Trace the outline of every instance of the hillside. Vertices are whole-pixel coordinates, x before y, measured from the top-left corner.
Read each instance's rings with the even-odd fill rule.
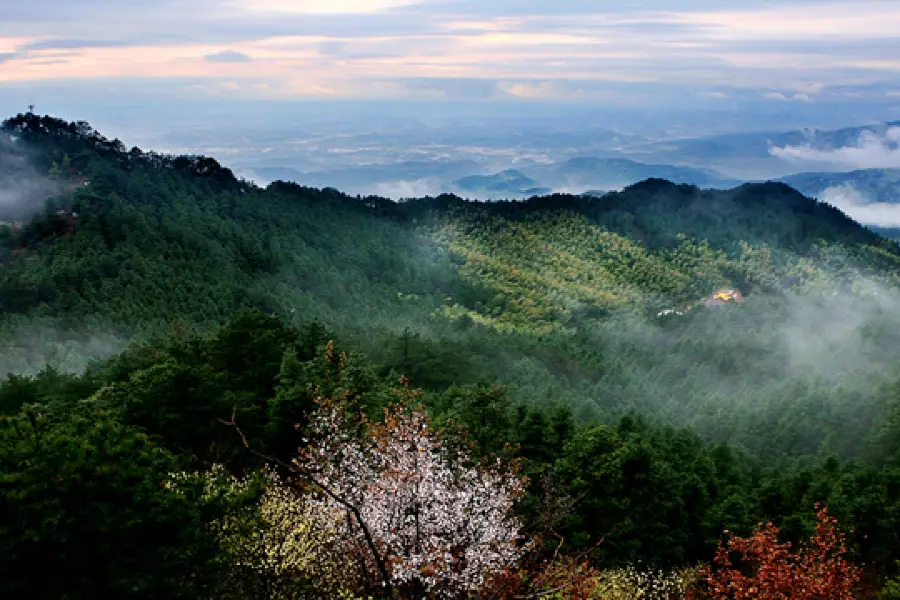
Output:
[[[537,187],[539,183],[516,170],[507,170],[493,175],[472,175],[455,180],[449,187],[450,190],[458,193],[463,196],[473,196],[479,199],[507,199],[541,195],[551,193],[550,188]]]
[[[584,550],[594,570],[646,563],[674,570],[710,560],[724,528],[748,534],[756,522],[774,519],[794,542],[808,534],[816,502],[826,502],[847,526],[874,583],[900,558],[897,546],[900,369],[900,247],[782,183],[750,184],[720,191],[652,179],[600,196],[551,195],[522,201],[472,202],[450,195],[398,202],[276,182],[260,189],[208,157],[159,155],[109,140],[87,125],[28,114],[3,122],[6,207],[34,213],[0,229],[0,369],[11,374],[0,386],[0,473],[11,491],[0,494],[3,555],[15,557],[0,567],[0,591],[27,597],[39,563],[58,574],[58,596],[76,589],[138,597],[272,597],[286,575],[220,569],[246,560],[227,553],[235,538],[209,539],[224,513],[248,528],[258,525],[246,508],[257,488],[209,470],[217,463],[234,475],[255,472],[260,464],[231,429],[237,420],[255,447],[287,461],[309,442],[292,428],[316,427],[310,414],[343,397],[384,442],[407,422],[389,407],[420,399],[448,447],[521,461],[525,483],[516,512],[540,559],[557,560],[558,536],[565,540],[565,557]],[[332,585],[305,572],[290,585]],[[332,556],[318,541],[304,560]],[[175,470],[186,490],[169,496]],[[455,437],[457,425],[469,431],[470,446]],[[356,455],[328,446],[329,459]],[[73,536],[90,551],[70,552]],[[422,396],[397,383],[402,373]],[[491,489],[475,488],[476,497],[495,498]],[[198,471],[210,471],[211,480],[192,480]],[[573,577],[570,564],[558,577]]]
[[[854,223],[837,210],[815,202],[782,184],[745,185],[730,191],[704,190],[654,179],[599,198],[556,195],[519,202],[476,203],[448,196],[397,203],[373,197],[360,199],[279,182],[262,189],[239,180],[212,159],[164,156],[127,149],[81,125],[21,115],[3,126],[33,147],[35,168],[48,169],[65,154],[89,183],[70,190],[19,230],[4,229],[0,289],[3,371],[30,372],[48,360],[64,369],[81,369],[91,357],[115,352],[129,342],[163,331],[175,322],[205,331],[249,308],[259,308],[299,325],[317,319],[371,358],[380,370],[399,369],[430,389],[488,378],[510,384],[519,398],[530,403],[562,400],[584,417],[606,418],[634,409],[669,422],[687,424],[713,439],[737,439],[760,451],[866,453],[849,435],[865,434],[884,409],[882,398],[871,395],[850,408],[835,383],[862,393],[876,385],[895,358],[897,246]],[[747,297],[739,310],[691,311],[682,319],[656,318],[660,312],[697,306],[716,289],[737,286]],[[818,324],[843,319],[852,308],[854,328],[821,331]],[[746,432],[746,424],[773,431],[777,440],[761,440]]]

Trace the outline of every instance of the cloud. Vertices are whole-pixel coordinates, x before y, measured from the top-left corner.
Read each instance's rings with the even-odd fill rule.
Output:
[[[124,47],[132,45],[134,43],[120,40],[100,40],[57,38],[51,38],[34,41],[23,45],[19,48],[20,52],[26,52],[40,50],[51,50],[62,49],[71,50],[87,48],[107,48]]]
[[[763,95],[765,99],[787,102],[794,101],[807,102],[811,102],[812,98],[808,94],[802,93],[796,93],[791,96],[788,96],[781,92],[770,92]]]
[[[795,163],[815,163],[841,169],[888,168],[900,168],[900,127],[889,127],[881,134],[871,130],[864,130],[860,135],[856,144],[833,148],[829,147],[817,147],[811,143],[801,145],[773,146],[770,150],[770,155]]]
[[[268,12],[280,14],[361,14],[376,13],[411,5],[420,4],[422,0],[341,0],[337,2],[332,0],[265,0],[232,0],[231,4],[244,10],[252,12]]]
[[[509,95],[520,98],[546,98],[560,95],[559,86],[550,81],[543,81],[536,83],[530,83],[520,82],[514,83],[502,82],[498,84],[498,88]]]
[[[431,84],[417,95],[452,98],[472,96],[449,89],[454,81],[486,80],[494,90],[490,97],[566,100],[579,90],[591,90],[590,82],[615,82],[622,87],[641,82],[680,86],[682,90],[715,89],[706,98],[739,97],[735,90],[752,87],[757,99],[770,89],[770,99],[804,102],[836,85],[864,85],[896,78],[895,57],[900,48],[895,32],[900,24],[900,11],[884,2],[839,0],[829,5],[803,0],[776,7],[765,0],[734,0],[725,11],[713,0],[637,0],[628,4],[602,0],[572,0],[556,4],[538,0],[240,0],[79,1],[46,0],[39,5],[20,2],[5,12],[0,27],[0,83],[81,80],[86,87],[101,79],[160,78],[228,79],[249,88],[266,80],[273,98],[290,90],[361,98],[372,80],[403,95],[413,88],[404,82],[443,79],[450,85]],[[49,53],[57,50],[76,50],[65,65]],[[646,92],[658,102],[671,102],[659,89]],[[604,95],[580,94],[580,99],[609,99]],[[808,89],[798,80],[815,78]]]
[[[860,223],[883,227],[900,227],[900,204],[877,202],[872,202],[868,199],[850,183],[825,189],[819,196],[820,201],[832,205]]]
[[[404,180],[381,182],[374,185],[372,189],[373,194],[379,196],[399,200],[411,198],[419,198],[427,196],[435,196],[441,193],[441,186],[439,181],[435,179],[425,178],[414,180]]]
[[[251,57],[246,54],[232,50],[226,50],[213,54],[205,55],[204,58],[207,62],[216,63],[233,63],[250,62],[252,61]]]

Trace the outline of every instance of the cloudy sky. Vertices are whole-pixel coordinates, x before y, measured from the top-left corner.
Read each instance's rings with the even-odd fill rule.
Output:
[[[399,104],[433,103],[507,115],[511,111],[556,111],[559,102],[597,109],[632,110],[618,123],[657,120],[642,133],[666,135],[675,130],[714,132],[811,127],[831,128],[900,118],[900,1],[880,0],[508,0],[10,0],[0,20],[0,114],[11,115],[34,103],[40,111],[71,119],[82,118],[116,133],[152,120],[169,127],[176,118],[192,125],[222,107],[240,106],[237,115],[277,115],[303,104],[307,119],[315,102],[343,118],[367,109],[388,117],[415,114]],[[671,110],[694,111],[695,115],[676,128]],[[217,122],[232,123],[232,117],[219,116]],[[356,108],[339,108],[357,100]]]
[[[612,106],[711,105],[751,101],[776,106],[811,107],[817,103],[870,102],[896,109],[900,99],[900,4],[894,0],[631,0],[317,0],[15,0],[4,7],[0,28],[0,105],[46,99],[49,93],[95,100],[109,94],[146,98],[163,94],[188,99],[254,100],[349,99],[461,100],[572,101]]]

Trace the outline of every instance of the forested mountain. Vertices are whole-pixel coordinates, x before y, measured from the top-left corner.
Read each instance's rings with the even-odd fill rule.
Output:
[[[238,416],[245,434],[269,454],[288,460],[300,441],[290,425],[305,421],[322,397],[358,397],[357,410],[377,416],[396,392],[398,376],[407,376],[437,424],[460,424],[470,433],[474,455],[517,457],[531,480],[517,509],[527,527],[545,526],[551,507],[572,502],[550,529],[601,569],[641,561],[669,569],[711,560],[722,529],[748,533],[757,520],[775,519],[794,540],[804,535],[819,501],[857,530],[853,538],[873,585],[899,558],[898,391],[900,247],[782,183],[748,184],[729,190],[710,190],[653,179],[601,197],[553,195],[522,201],[477,203],[449,195],[399,202],[277,182],[260,189],[208,157],[158,155],[106,139],[87,125],[28,114],[5,120],[3,152],[27,159],[28,168],[6,169],[4,197],[11,208],[47,181],[55,193],[31,219],[16,218],[0,228],[0,369],[12,373],[0,387],[2,491],[0,533],[11,561],[0,572],[5,592],[28,595],[28,564],[46,555],[83,598],[105,593],[172,598],[192,580],[214,598],[222,544],[196,525],[229,507],[202,503],[199,487],[146,521],[131,515],[128,528],[117,526],[102,485],[158,490],[169,471],[199,471],[220,463],[240,477],[256,462],[227,424]],[[76,561],[65,544],[99,535],[90,522],[119,536]],[[43,480],[57,476],[74,482],[36,503]],[[169,533],[161,546],[136,544],[153,527]],[[35,462],[39,431],[57,449]],[[91,479],[112,464],[122,465],[108,484]],[[139,501],[167,507],[163,492],[146,492]],[[125,514],[141,515],[148,506],[128,503]],[[315,575],[302,575],[302,584],[326,585]],[[48,525],[54,510],[70,515]],[[394,413],[384,427],[406,423]]]

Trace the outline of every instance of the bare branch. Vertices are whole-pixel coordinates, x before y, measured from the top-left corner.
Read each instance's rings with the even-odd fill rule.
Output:
[[[345,500],[315,478],[311,472],[301,467],[296,460],[291,464],[277,458],[258,451],[251,447],[245,435],[236,422],[236,407],[233,407],[231,421],[226,421],[220,418],[216,419],[223,424],[232,427],[239,435],[245,448],[249,450],[252,454],[265,461],[280,466],[292,475],[303,477],[321,490],[328,496],[351,512],[357,524],[362,532],[368,548],[372,555],[381,576],[384,588],[390,597],[394,594],[390,576],[384,560],[375,543],[370,531],[366,525],[358,508]]]

